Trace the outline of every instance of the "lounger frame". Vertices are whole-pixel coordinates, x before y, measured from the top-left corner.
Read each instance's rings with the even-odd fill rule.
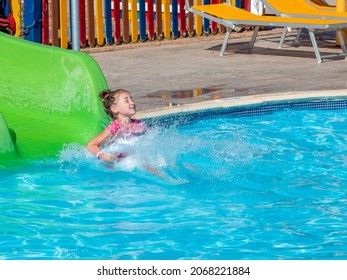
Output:
[[[278,16],[288,18],[286,17],[294,18],[292,17],[299,18],[325,19],[338,20],[342,20],[347,21],[347,13],[335,13],[336,11],[332,7],[328,8],[329,10],[318,9],[310,0],[301,0],[304,5],[308,11],[304,14],[301,13],[285,12],[282,10],[280,10],[273,5],[267,0],[260,0],[271,12]],[[283,45],[284,41],[287,32],[287,28],[283,28],[283,33],[279,45],[280,49]],[[300,29],[297,35],[296,40],[300,37],[302,29]],[[340,42],[344,42],[344,40],[341,40],[340,33],[339,31],[338,36]],[[295,7],[294,2],[291,7]]]
[[[214,15],[200,11],[189,5],[189,1],[186,0],[186,4],[185,9],[190,12],[225,26],[227,31],[226,32],[223,43],[221,48],[220,55],[223,56],[230,37],[232,31],[238,31],[239,28],[246,27],[254,27],[254,31],[251,39],[248,52],[252,53],[253,49],[260,26],[281,27],[287,30],[287,27],[296,28],[305,28],[308,30],[313,49],[318,63],[324,62],[322,60],[328,58],[341,57],[347,57],[347,51],[346,46],[343,39],[341,40],[343,37],[341,29],[347,27],[347,23],[338,23],[331,25],[324,23],[324,20],[319,20],[319,23],[315,24],[306,24],[304,25],[299,22],[297,23],[289,23],[284,20],[283,22],[276,21],[276,22],[260,20],[259,21],[255,20],[229,19],[224,19]],[[342,53],[337,53],[325,55],[321,55],[319,51],[318,46],[315,35],[315,32],[330,31],[328,30],[333,30],[337,32],[338,36],[342,43],[341,46]],[[284,41],[285,34],[282,34],[281,41]],[[229,4],[224,3],[225,6]]]
[[[326,2],[324,0],[318,1],[317,0],[315,4],[315,1],[307,0],[304,1],[317,10],[324,11],[331,11],[335,10],[336,12],[336,6],[330,5]]]
[[[266,7],[268,9],[273,13],[278,16],[285,17],[306,18],[321,19],[342,20],[347,20],[347,12],[342,12],[336,13],[336,11],[318,9],[314,7],[309,3],[305,0],[301,0],[305,7],[305,12],[304,14],[302,10],[296,9],[296,13],[292,11],[293,12],[287,12],[281,11],[269,2],[270,1],[264,0],[260,0]],[[294,2],[292,7],[296,7]]]

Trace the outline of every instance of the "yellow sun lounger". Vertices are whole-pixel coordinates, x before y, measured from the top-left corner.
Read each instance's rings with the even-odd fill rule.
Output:
[[[297,17],[312,18],[330,19],[341,20],[347,20],[347,12],[336,12],[336,9],[332,9],[328,11],[327,10],[317,9],[307,2],[309,0],[260,0],[266,7],[276,15],[284,17],[294,17],[299,18]]]
[[[259,16],[225,3],[219,4],[200,5],[196,6],[190,6],[188,0],[186,0],[186,10],[190,12],[223,25],[227,28],[227,31],[221,48],[220,55],[223,56],[226,47],[232,30],[236,30],[241,27],[255,27],[255,29],[250,44],[249,52],[251,53],[255,42],[258,31],[260,26],[277,27],[306,28],[309,32],[311,41],[318,63],[321,63],[324,58],[341,57],[347,57],[347,52],[346,47],[344,43],[341,44],[342,53],[336,53],[323,56],[319,52],[314,32],[319,31],[336,30],[340,40],[343,42],[342,38],[341,28],[347,27],[347,21],[335,20],[327,20],[307,18],[287,18],[272,16]]]
[[[342,20],[347,21],[347,12],[336,12],[336,9],[325,10],[314,7],[312,3],[313,2],[309,3],[310,0],[260,0],[266,7],[276,15],[279,16],[289,18],[287,17],[304,18],[329,19],[338,20]],[[285,27],[280,41],[279,46],[282,47],[286,36],[287,29]],[[298,41],[301,34],[302,29],[300,29],[296,37],[296,41]],[[318,1],[320,0],[313,0]]]
[[[336,6],[330,5],[326,2],[323,0],[305,0],[308,4],[315,8],[315,9],[325,11],[336,12]]]

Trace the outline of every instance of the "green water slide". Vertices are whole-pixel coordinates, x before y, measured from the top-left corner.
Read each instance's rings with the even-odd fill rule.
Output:
[[[87,54],[34,43],[10,36],[0,32],[0,163],[0,167],[19,159],[37,159],[57,156],[65,144],[74,143],[85,145],[87,141],[97,133],[101,131],[107,120],[98,97],[99,90],[107,88],[107,83],[101,69],[92,57]]]

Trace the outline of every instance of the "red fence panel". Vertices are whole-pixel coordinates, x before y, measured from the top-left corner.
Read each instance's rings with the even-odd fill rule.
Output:
[[[186,12],[184,7],[185,5],[185,0],[180,0],[178,1],[179,7],[179,13],[180,29],[180,33],[181,37],[186,37],[187,35],[187,31],[186,16]]]
[[[114,19],[114,40],[116,44],[120,44],[121,42],[121,29],[120,6],[120,0],[113,0],[112,18]]]
[[[146,0],[147,6],[147,11],[146,15],[148,26],[148,39],[150,40],[154,40],[155,38],[154,21],[154,1],[152,0]]]
[[[162,0],[157,0],[156,3],[156,13],[157,31],[157,37],[160,41],[161,40],[164,38],[163,31],[162,13]]]
[[[79,0],[78,5],[79,13],[80,31],[80,43],[81,47],[86,47],[87,43],[86,42],[86,14],[85,10],[86,8],[85,4],[85,0]]]
[[[50,43],[49,38],[49,11],[48,0],[43,0],[41,1],[42,5],[42,44],[48,45]]]

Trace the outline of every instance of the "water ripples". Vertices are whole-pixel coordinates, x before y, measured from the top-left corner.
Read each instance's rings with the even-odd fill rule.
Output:
[[[114,165],[106,165],[89,154],[83,146],[76,144],[67,144],[57,159],[48,159],[12,170],[0,170],[0,259],[347,259],[347,157],[346,110],[333,111],[283,111],[257,117],[204,119],[180,126],[164,127],[154,127],[138,141],[134,142],[129,157],[124,161]],[[161,177],[156,176],[146,170],[148,166],[157,170]]]

